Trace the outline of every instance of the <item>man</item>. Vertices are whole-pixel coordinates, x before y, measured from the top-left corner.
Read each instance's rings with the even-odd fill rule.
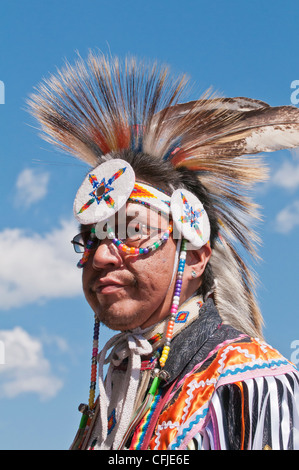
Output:
[[[299,146],[299,117],[297,108],[288,107],[272,108],[262,102],[245,98],[225,99],[205,97],[193,102],[179,104],[178,99],[185,87],[184,79],[170,79],[167,69],[127,61],[124,71],[117,60],[109,62],[103,58],[90,55],[86,64],[81,60],[49,79],[30,100],[31,109],[40,122],[47,139],[84,160],[91,168],[78,191],[74,204],[74,213],[80,224],[80,232],[73,240],[75,250],[83,254],[78,266],[83,268],[83,287],[86,298],[95,314],[95,322],[89,404],[80,406],[83,415],[72,449],[299,449],[298,372],[294,366],[263,341],[261,328],[262,320],[254,295],[254,283],[250,269],[240,254],[240,246],[254,256],[255,236],[251,226],[257,215],[255,206],[248,198],[247,191],[254,183],[265,178],[264,166],[260,158],[249,156],[258,152]],[[99,325],[101,321],[113,330],[119,331],[98,354]],[[97,365],[99,369],[99,396],[96,400]],[[104,364],[109,367],[104,378]]]

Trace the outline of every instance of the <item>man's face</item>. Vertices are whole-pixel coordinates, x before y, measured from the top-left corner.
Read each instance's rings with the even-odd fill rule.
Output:
[[[172,299],[175,276],[172,278],[176,247],[176,243],[171,236],[166,242],[156,250],[146,255],[133,256],[120,251],[109,238],[105,238],[95,250],[91,252],[83,271],[83,288],[86,299],[100,320],[110,328],[121,331],[141,327],[151,326],[169,315]],[[127,245],[135,247],[145,247],[159,239],[168,228],[168,220],[146,207],[138,204],[127,203],[126,217],[119,217],[115,224],[116,232],[120,233],[124,230],[123,219],[126,219],[126,230],[130,232],[130,237],[124,241]],[[134,236],[134,230],[141,232],[141,236]]]

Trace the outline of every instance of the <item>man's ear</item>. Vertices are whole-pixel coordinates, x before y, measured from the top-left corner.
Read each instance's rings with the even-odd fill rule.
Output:
[[[212,253],[212,251],[209,243],[208,243],[202,247],[198,250],[191,250],[187,252],[186,266],[188,266],[188,270],[190,271],[189,275],[193,278],[199,278],[203,273]]]

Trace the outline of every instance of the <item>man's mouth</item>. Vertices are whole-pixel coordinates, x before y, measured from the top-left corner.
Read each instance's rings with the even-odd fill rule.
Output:
[[[121,289],[122,289],[128,286],[128,283],[120,282],[122,281],[117,281],[107,278],[108,279],[104,278],[95,282],[92,288],[93,291],[97,294],[109,294],[117,292]]]

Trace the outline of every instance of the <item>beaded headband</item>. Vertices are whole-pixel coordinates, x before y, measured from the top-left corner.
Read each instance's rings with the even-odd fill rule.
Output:
[[[208,243],[210,234],[210,226],[208,217],[202,204],[195,195],[184,189],[178,189],[174,191],[171,197],[162,190],[141,182],[135,182],[135,173],[129,163],[120,159],[113,159],[101,164],[86,176],[77,193],[74,203],[74,215],[81,224],[96,224],[106,221],[115,214],[128,202],[138,203],[172,217],[173,225],[171,221],[168,228],[163,234],[159,241],[143,249],[131,248],[116,238],[111,229],[108,234],[116,246],[121,250],[132,255],[141,255],[155,250],[167,240],[170,234],[174,230],[174,238],[183,238],[190,242],[193,248],[199,248]],[[96,237],[96,230],[93,229],[83,257],[79,263],[79,267],[83,266],[87,259],[93,243]]]

